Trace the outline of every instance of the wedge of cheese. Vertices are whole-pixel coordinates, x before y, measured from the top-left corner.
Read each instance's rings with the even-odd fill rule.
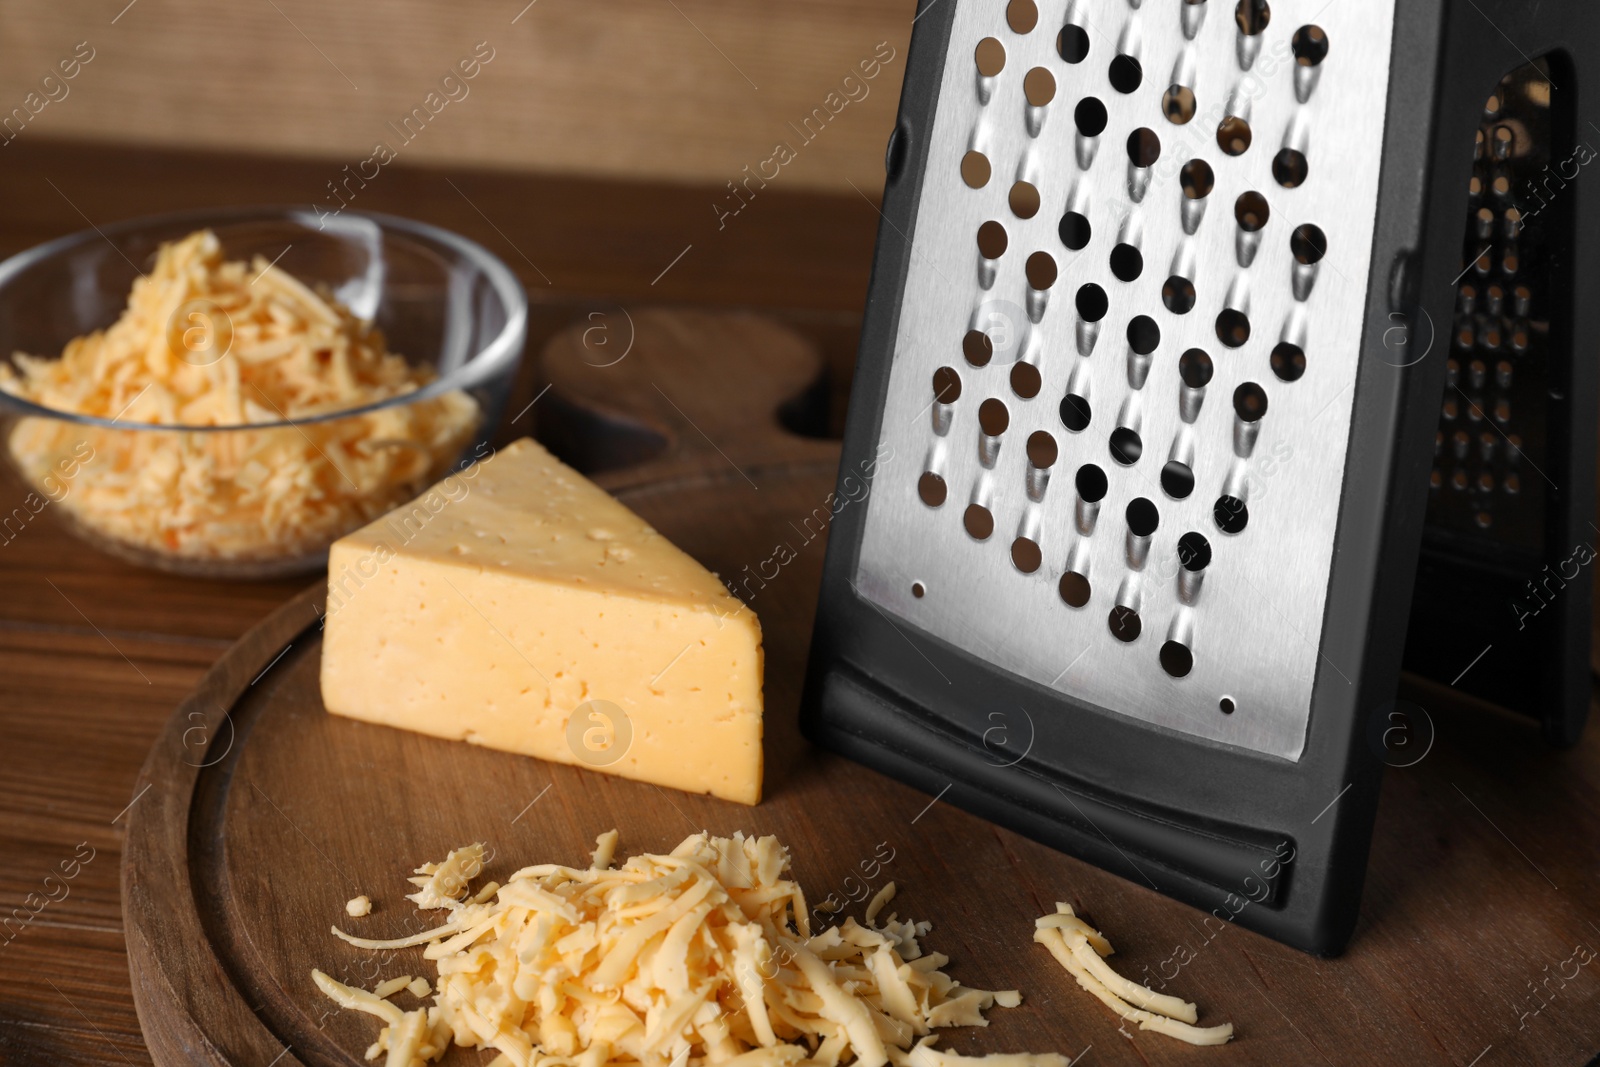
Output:
[[[762,648],[759,621],[719,580],[631,511],[527,438],[444,480],[417,500],[339,541],[331,549],[321,680],[324,703],[335,714],[505,750],[749,804],[759,802],[762,777]]]

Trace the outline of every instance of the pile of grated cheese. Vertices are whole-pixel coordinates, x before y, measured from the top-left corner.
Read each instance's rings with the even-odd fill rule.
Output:
[[[169,433],[80,426],[49,418],[22,418],[7,442],[22,471],[93,534],[163,555],[220,560],[278,559],[319,552],[340,535],[388,511],[440,476],[466,446],[481,417],[477,402],[462,391],[339,420],[272,429]],[[232,427],[302,419],[411,393],[432,379],[432,372],[387,351],[384,336],[327,293],[319,294],[266,260],[225,261],[216,235],[202,230],[160,248],[152,271],[135,281],[125,311],[110,328],[71,340],[58,360],[16,353],[15,368],[0,362],[0,389],[53,410],[141,424]],[[79,470],[63,491],[58,472]]]
[[[412,984],[410,977],[390,979],[371,992],[347,986],[316,970],[311,974],[318,987],[341,1006],[373,1014],[386,1023],[366,1058],[384,1056],[387,1067],[413,1067],[441,1057],[452,1043],[499,1051],[489,1067],[703,1067],[787,1067],[852,1063],[865,1067],[1068,1067],[1067,1057],[1055,1054],[1003,1054],[972,1058],[932,1048],[934,1027],[986,1026],[985,1009],[1021,1003],[1018,992],[964,988],[940,970],[949,960],[920,946],[930,924],[877,917],[895,893],[891,882],[870,902],[864,918],[812,934],[802,889],[787,878],[788,852],[775,838],[689,836],[668,855],[639,855],[612,866],[617,833],[602,834],[587,870],[541,863],[471,895],[467,881],[482,868],[483,845],[456,850],[443,862],[418,868],[413,902],[450,911],[447,923],[396,941],[367,939],[332,930],[351,945],[378,951],[427,944],[424,956],[438,967],[432,1006],[405,1011],[385,998]]]

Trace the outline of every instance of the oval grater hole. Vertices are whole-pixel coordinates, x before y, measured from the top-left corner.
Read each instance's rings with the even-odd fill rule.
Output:
[[[1281,187],[1288,188],[1296,188],[1304,183],[1308,175],[1308,163],[1304,153],[1292,148],[1284,148],[1274,158],[1272,168],[1274,178]]]
[[[1248,150],[1252,141],[1252,133],[1249,123],[1240,116],[1229,116],[1220,123],[1217,129],[1216,138],[1218,145],[1229,156],[1239,156]]]
[[[1285,382],[1293,382],[1303,376],[1306,366],[1306,358],[1302,348],[1289,342],[1280,342],[1273,350],[1270,357],[1270,365],[1276,377]]]
[[[1213,372],[1213,361],[1203,349],[1191,348],[1180,357],[1179,366],[1180,376],[1185,385],[1197,389],[1205,387],[1211,379]]]
[[[1018,181],[1013,184],[1008,195],[1008,203],[1011,210],[1018,218],[1029,219],[1038,213],[1041,201],[1040,194],[1035,186],[1025,181]]]
[[[1197,297],[1194,285],[1189,279],[1178,276],[1171,276],[1164,284],[1162,290],[1162,302],[1170,312],[1181,315],[1190,312],[1195,305]]]
[[[1109,309],[1109,300],[1103,288],[1096,283],[1088,283],[1079,287],[1076,294],[1075,301],[1077,312],[1085,321],[1096,322],[1103,318]]]
[[[1029,285],[1036,290],[1047,290],[1053,286],[1058,276],[1057,266],[1053,256],[1043,250],[1032,253],[1026,262],[1025,274]]]
[[[1007,7],[1006,14],[1006,20],[1009,27],[1018,34],[1025,34],[1031,32],[1038,23],[1038,10],[1033,0],[1011,0]]]
[[[1268,406],[1268,398],[1266,392],[1258,383],[1248,381],[1239,385],[1234,392],[1233,401],[1236,413],[1240,419],[1248,423],[1258,422],[1266,413]]]
[[[1108,489],[1109,483],[1105,471],[1096,464],[1090,463],[1080,467],[1075,476],[1075,487],[1080,498],[1089,503],[1096,503],[1103,499]]]
[[[1142,83],[1142,66],[1137,58],[1124,54],[1119,54],[1113,58],[1109,66],[1108,75],[1113,88],[1120,93],[1129,94],[1135,91]]]
[[[1265,196],[1253,190],[1241,194],[1236,200],[1235,207],[1236,221],[1242,230],[1255,233],[1265,227],[1270,217],[1270,208]]]
[[[1159,524],[1159,511],[1156,505],[1147,498],[1139,497],[1129,502],[1125,510],[1125,517],[1130,531],[1137,537],[1149,537],[1155,532]]]
[[[1163,489],[1173,499],[1185,499],[1192,493],[1195,482],[1193,472],[1189,466],[1177,460],[1171,460],[1161,469],[1160,482]]]
[[[1119,465],[1128,466],[1137,463],[1142,454],[1142,439],[1138,432],[1129,427],[1119,427],[1112,432],[1109,442],[1109,449],[1112,457]]]
[[[1235,710],[1236,706],[1234,700],[1230,697],[1225,696],[1220,698],[1218,706],[1220,711],[1225,714],[1232,714]]]
[[[1263,32],[1269,24],[1271,16],[1270,7],[1266,0],[1238,0],[1235,10],[1235,21],[1240,33],[1246,36],[1256,36]]]
[[[1097,137],[1103,132],[1107,124],[1108,118],[1106,107],[1098,98],[1090,96],[1082,98],[1074,110],[1074,119],[1078,132],[1087,137]]]
[[[1209,542],[1201,533],[1190,531],[1181,536],[1178,541],[1178,556],[1180,564],[1185,570],[1195,573],[1205,570],[1211,562],[1212,554]]]
[[[1114,276],[1124,282],[1132,282],[1141,275],[1143,268],[1143,260],[1142,253],[1132,245],[1119,244],[1113,248],[1109,258],[1110,268]]]
[[[1238,498],[1225,494],[1219,497],[1214,506],[1213,518],[1219,529],[1226,533],[1235,534],[1242,532],[1248,523],[1249,515],[1246,503]]]
[[[1214,186],[1214,173],[1209,164],[1201,159],[1192,159],[1180,170],[1180,181],[1184,196],[1191,200],[1201,199],[1209,195]]]
[[[1014,394],[1023,399],[1031,399],[1037,396],[1042,387],[1042,377],[1037,367],[1024,362],[1016,362],[1012,367],[1010,374],[1010,384]]]
[[[977,44],[974,55],[978,71],[983,77],[994,77],[1004,69],[1006,61],[1006,52],[1003,45],[994,37],[986,37]]]
[[[1063,424],[1070,432],[1081,432],[1089,426],[1092,412],[1090,404],[1087,398],[1074,394],[1068,394],[1060,403],[1059,414]]]
[[[1180,678],[1187,676],[1193,668],[1193,656],[1188,647],[1177,641],[1169,640],[1163,644],[1159,654],[1159,660],[1162,667],[1171,677]]]
[[[1144,315],[1137,315],[1129,321],[1126,332],[1129,345],[1137,355],[1149,355],[1160,343],[1160,328],[1153,319]]]
[[[960,171],[964,183],[971,188],[977,189],[986,186],[991,176],[991,166],[986,154],[973,150],[966,153],[961,162]]]
[[[1039,545],[1034,541],[1025,537],[1018,537],[1013,542],[1011,549],[1011,556],[1014,566],[1023,573],[1035,573],[1042,564],[1042,552]]]
[[[1140,127],[1130,133],[1126,142],[1126,148],[1129,160],[1135,167],[1146,168],[1154,165],[1160,157],[1161,147],[1159,136],[1150,128]]]
[[[1058,53],[1065,62],[1072,64],[1080,63],[1089,54],[1090,40],[1088,32],[1081,26],[1068,24],[1059,32],[1056,44]]]
[[[1308,265],[1318,263],[1325,254],[1327,247],[1326,235],[1317,226],[1310,224],[1302,224],[1293,231],[1290,242],[1292,254],[1298,263]]]
[[[1197,103],[1193,90],[1186,86],[1174,84],[1164,93],[1162,101],[1162,112],[1168,121],[1176,125],[1186,124],[1193,119],[1197,109]]]
[[[912,583],[911,590],[913,597],[920,599],[924,597],[926,593],[926,588],[922,582],[918,581]]]
[[[1302,66],[1313,67],[1318,66],[1326,57],[1329,46],[1327,34],[1319,25],[1305,25],[1296,30],[1291,39],[1291,47],[1297,63]]]
[[[999,436],[1009,428],[1009,412],[1004,402],[996,398],[990,398],[983,401],[979,408],[979,425],[984,434],[990,436]]]
[[[984,333],[978,330],[969,330],[963,338],[963,353],[968,363],[975,367],[982,367],[987,365],[993,357],[994,347],[992,340]]]
[[[1008,246],[1008,236],[1003,224],[994,220],[989,220],[980,225],[977,234],[977,242],[980,255],[987,259],[997,259],[1004,254]]]
[[[932,377],[933,388],[936,402],[948,404],[953,403],[961,396],[962,383],[959,374],[954,368],[947,366],[940,366],[934,373]]]
[[[1091,595],[1091,586],[1086,576],[1070,571],[1063,574],[1059,582],[1058,589],[1062,600],[1071,607],[1080,608],[1087,604]]]
[[[1030,435],[1027,441],[1026,450],[1029,462],[1036,468],[1046,469],[1054,465],[1059,455],[1059,449],[1054,437],[1048,431],[1039,430]]]
[[[922,501],[930,508],[936,508],[942,506],[947,497],[947,485],[942,477],[932,472],[924,472],[918,480],[918,494]]]
[[[1024,78],[1024,95],[1030,105],[1037,107],[1042,107],[1048,104],[1054,99],[1056,92],[1056,80],[1049,70],[1042,67],[1035,67],[1028,71]]]
[[[1226,308],[1219,313],[1216,322],[1216,334],[1223,344],[1231,348],[1238,348],[1248,341],[1251,329],[1248,317],[1240,309]]]
[[[1058,233],[1062,242],[1069,250],[1078,251],[1087,246],[1091,239],[1092,229],[1090,222],[1085,216],[1077,212],[1070,211],[1063,215],[1058,228]]]
[[[1133,642],[1140,636],[1142,625],[1138,612],[1133,608],[1117,604],[1111,610],[1108,617],[1108,625],[1113,636],[1124,642]]]
[[[992,535],[994,527],[994,520],[990,511],[982,505],[974,503],[969,505],[964,513],[963,524],[968,534],[976,540],[983,541]]]

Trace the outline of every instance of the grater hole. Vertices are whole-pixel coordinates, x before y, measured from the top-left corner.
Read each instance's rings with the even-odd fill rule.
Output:
[[[1096,503],[1103,499],[1108,489],[1109,482],[1104,470],[1095,464],[1089,463],[1080,467],[1075,477],[1075,486],[1080,497],[1087,503]]]
[[[1219,124],[1216,136],[1217,143],[1224,153],[1231,156],[1239,156],[1249,149],[1252,141],[1252,132],[1248,122],[1240,116],[1229,116]]]
[[[1245,313],[1237,309],[1225,308],[1219,314],[1216,321],[1216,334],[1223,344],[1231,348],[1238,348],[1248,341],[1250,334],[1250,324]]]
[[[913,597],[920,599],[924,597],[926,593],[925,585],[922,582],[918,581],[912,584],[911,590]]]
[[[1256,36],[1263,32],[1270,22],[1271,12],[1267,0],[1239,0],[1235,9],[1235,21],[1240,33],[1246,36]]]
[[[1078,313],[1085,321],[1096,322],[1103,318],[1109,309],[1109,300],[1103,288],[1096,283],[1087,283],[1079,287],[1075,298],[1075,302]]]
[[[1047,469],[1054,465],[1059,455],[1059,449],[1054,437],[1046,431],[1040,430],[1030,435],[1027,441],[1026,450],[1029,462],[1036,468]]]
[[[932,382],[936,401],[945,404],[950,404],[958,400],[961,394],[961,380],[957,371],[948,366],[941,366],[933,373]]]
[[[1233,402],[1236,413],[1241,420],[1248,423],[1258,422],[1266,413],[1268,406],[1268,399],[1265,390],[1257,383],[1247,381],[1238,386],[1234,393]]]
[[[979,422],[982,432],[988,436],[999,436],[1009,428],[1009,412],[1003,401],[996,398],[990,398],[983,401],[979,409]]]
[[[963,524],[968,534],[976,540],[982,541],[988,539],[992,535],[994,527],[994,520],[990,511],[982,505],[974,503],[969,505],[964,513]]]
[[[969,330],[963,340],[963,352],[968,363],[975,367],[982,367],[987,365],[993,357],[994,348],[992,340],[984,333],[978,330]]]
[[[1129,321],[1127,328],[1127,337],[1130,347],[1138,355],[1149,355],[1160,343],[1160,328],[1153,319],[1145,315],[1137,315]]]
[[[1185,677],[1191,672],[1193,665],[1193,657],[1191,651],[1180,642],[1169,640],[1163,644],[1159,656],[1160,665],[1169,675],[1175,678]]]
[[[922,501],[930,508],[936,508],[942,506],[947,497],[947,486],[943,478],[934,472],[924,472],[920,477],[918,483],[918,494]]]
[[[1210,382],[1213,372],[1213,361],[1203,349],[1191,348],[1180,357],[1179,366],[1180,377],[1186,386],[1197,389],[1203,388]]]
[[[1130,531],[1137,537],[1150,537],[1159,526],[1159,512],[1157,506],[1147,498],[1139,497],[1131,501],[1125,511],[1126,520]]]
[[[1042,552],[1039,545],[1034,541],[1025,537],[1018,537],[1013,542],[1011,549],[1011,555],[1014,566],[1021,572],[1030,574],[1036,572],[1042,564]]]
[[[1025,34],[1031,32],[1037,24],[1038,18],[1038,10],[1033,0],[1011,0],[1007,7],[1006,16],[1007,23],[1012,30],[1019,34]]]
[[[1246,503],[1240,499],[1226,494],[1219,497],[1214,506],[1213,516],[1217,526],[1225,533],[1234,534],[1242,532],[1248,523],[1249,515]]]
[[[1272,168],[1274,178],[1283,188],[1295,188],[1304,183],[1308,175],[1308,163],[1304,153],[1292,148],[1284,148],[1274,158]]]
[[[1235,710],[1236,705],[1232,698],[1225,696],[1219,700],[1219,709],[1222,713],[1231,715]]]
[[[994,37],[986,37],[977,44],[975,51],[975,61],[980,75],[993,78],[1003,70],[1006,62],[1006,53],[1003,45]]]
[[[1083,215],[1074,211],[1068,211],[1062,218],[1058,228],[1060,239],[1069,250],[1078,251],[1087,246],[1091,238],[1092,230],[1089,220]]]
[[[1070,571],[1063,574],[1058,587],[1060,596],[1065,603],[1074,608],[1080,608],[1087,604],[1091,595],[1091,586],[1086,576]]]
[[[1275,375],[1282,381],[1293,382],[1303,376],[1306,366],[1306,358],[1302,348],[1289,342],[1280,342],[1273,350],[1270,357],[1270,365]]]
[[[1140,636],[1142,625],[1138,612],[1131,607],[1116,605],[1111,610],[1108,617],[1108,625],[1113,636],[1126,643],[1131,643]]]
[[[1319,262],[1325,254],[1327,247],[1325,234],[1316,225],[1304,224],[1295,229],[1291,235],[1291,252],[1298,263],[1307,265]]]
[[[1058,276],[1056,261],[1048,252],[1038,251],[1028,257],[1025,271],[1028,282],[1033,289],[1042,291],[1052,287]]]
[[[1170,460],[1163,468],[1160,474],[1160,482],[1164,491],[1174,499],[1185,499],[1192,493],[1195,482],[1193,472],[1189,466],[1177,460]]]
[[[1077,129],[1085,137],[1097,137],[1102,133],[1107,125],[1108,117],[1105,105],[1097,98],[1092,96],[1081,99],[1074,111],[1074,118]]]
[[[1143,260],[1142,253],[1132,245],[1119,244],[1113,248],[1109,258],[1111,271],[1122,282],[1132,282],[1141,275],[1143,268]]]
[[[1024,77],[1024,95],[1030,105],[1042,108],[1053,100],[1056,92],[1056,82],[1054,76],[1044,67],[1034,67]]]
[[[1158,135],[1152,129],[1141,127],[1131,132],[1126,143],[1126,149],[1130,161],[1135,167],[1146,168],[1154,165],[1160,157],[1161,145]]]
[[[1195,573],[1205,570],[1211,562],[1212,552],[1209,542],[1202,534],[1192,531],[1180,536],[1178,543],[1178,556],[1180,564],[1185,570]]]
[[[1235,213],[1236,220],[1241,229],[1247,232],[1257,232],[1266,225],[1270,217],[1270,208],[1265,197],[1257,191],[1247,191],[1236,198]]]
[[[1130,466],[1137,463],[1142,454],[1142,440],[1138,432],[1129,427],[1119,427],[1112,432],[1109,442],[1109,449],[1112,457],[1119,465]]]
[[[1124,54],[1119,54],[1110,62],[1108,74],[1110,82],[1115,90],[1124,94],[1130,94],[1138,88],[1142,81],[1142,66],[1137,58]]]
[[[1206,197],[1214,188],[1214,174],[1209,164],[1201,159],[1193,159],[1184,165],[1180,172],[1180,182],[1185,197],[1193,201]]]
[[[1025,362],[1016,362],[1013,366],[1009,376],[1011,387],[1016,395],[1023,399],[1031,399],[1037,396],[1042,387],[1042,377],[1037,367]]]
[[[1329,46],[1327,34],[1319,25],[1305,25],[1296,30],[1291,40],[1291,48],[1298,64],[1302,66],[1313,67],[1319,65],[1327,55]]]
[[[997,259],[1004,254],[1008,246],[1008,237],[1004,226],[996,220],[988,220],[980,226],[977,233],[977,241],[980,255],[987,259]]]
[[[1189,312],[1195,305],[1197,297],[1195,287],[1189,279],[1178,276],[1172,276],[1163,284],[1162,295],[1163,303],[1170,312],[1181,315]]]
[[[1063,424],[1070,432],[1081,432],[1089,426],[1091,418],[1091,408],[1087,398],[1074,394],[1068,394],[1060,403],[1059,414]]]
[[[960,164],[960,173],[965,184],[974,189],[982,188],[987,184],[991,176],[991,166],[986,154],[973,150],[966,153]]]
[[[1164,116],[1172,123],[1178,125],[1186,124],[1193,119],[1197,109],[1196,99],[1192,90],[1186,86],[1175,84],[1170,86],[1163,96],[1162,109]]]
[[[1008,203],[1012,211],[1018,218],[1027,219],[1034,217],[1039,210],[1041,199],[1037,188],[1029,182],[1017,181],[1012,186],[1008,196]]]
[[[1079,63],[1089,55],[1090,39],[1086,30],[1080,26],[1068,24],[1059,32],[1057,40],[1057,51],[1066,62],[1072,64]]]

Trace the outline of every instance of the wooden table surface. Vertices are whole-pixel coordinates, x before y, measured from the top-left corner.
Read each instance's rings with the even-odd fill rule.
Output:
[[[130,991],[118,891],[120,829],[140,765],[173,708],[233,641],[307,582],[233,584],[182,579],[139,570],[94,552],[67,536],[47,509],[0,545],[0,982],[0,1064],[148,1063]],[[1343,1063],[1386,1035],[1362,1032],[1362,1004],[1400,997],[1438,1052],[1428,1064],[1586,1064],[1600,1051],[1600,962],[1558,981],[1578,947],[1600,950],[1600,728],[1569,753],[1548,752],[1531,729],[1481,708],[1432,706],[1439,736],[1432,752],[1416,766],[1387,772],[1357,943],[1340,961],[1314,961],[1232,929],[1205,951],[1241,955],[1259,978],[1259,993],[1305,1041],[1303,1063]],[[706,191],[578,181],[398,170],[362,207],[399,212],[455,228],[482,241],[520,272],[535,302],[530,352],[565,324],[613,309],[674,302],[762,308],[811,339],[840,374],[847,373],[877,218],[865,200],[775,192],[720,232]],[[14,145],[0,174],[0,255],[90,224],[201,204],[310,201],[325,179],[318,164],[52,146]],[[3,925],[31,894],[52,897],[25,926]],[[1417,967],[1397,967],[1372,949],[1411,942]],[[0,476],[0,512],[7,512],[26,490],[7,473]],[[537,389],[530,372],[509,410],[516,413]],[[1225,1049],[1195,1053],[1226,1063]]]

